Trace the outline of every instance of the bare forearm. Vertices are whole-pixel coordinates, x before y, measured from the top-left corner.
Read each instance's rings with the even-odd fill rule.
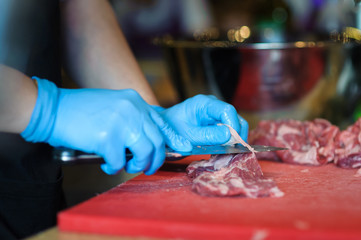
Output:
[[[0,131],[5,132],[17,133],[21,133],[26,127],[30,120],[34,106],[35,106],[37,95],[37,90],[36,86],[32,80],[28,77],[22,73],[16,70],[0,64]]]
[[[66,56],[65,60],[68,71],[73,79],[82,87],[119,89],[132,88],[139,92],[146,101],[151,104],[157,104],[157,101],[149,85],[139,67],[119,27],[112,9],[108,2],[104,0],[71,0],[67,1],[63,1],[62,12],[62,22]]]

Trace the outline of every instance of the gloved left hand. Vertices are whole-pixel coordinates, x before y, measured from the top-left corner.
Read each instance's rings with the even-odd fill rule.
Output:
[[[26,140],[33,142],[45,142],[56,147],[61,146],[97,154],[103,157],[106,163],[101,166],[104,171],[109,174],[115,174],[124,167],[128,173],[143,171],[147,174],[152,174],[163,164],[165,157],[165,144],[178,151],[189,151],[193,148],[188,141],[175,133],[157,112],[141,98],[139,94],[132,90],[81,89],[65,89],[57,88],[54,83],[36,77],[38,88],[38,98],[30,121],[27,127],[20,135]],[[126,163],[125,152],[127,147],[133,154],[133,158]]]
[[[230,139],[231,135],[227,126],[221,125],[216,125],[219,123],[227,124],[237,131],[243,140],[247,142],[248,132],[248,122],[238,115],[236,109],[231,104],[218,100],[215,96],[198,95],[188,99],[181,103],[170,108],[159,111],[159,112],[165,120],[172,128],[176,130],[178,134],[189,140],[194,146],[201,145],[207,145],[224,144]]]

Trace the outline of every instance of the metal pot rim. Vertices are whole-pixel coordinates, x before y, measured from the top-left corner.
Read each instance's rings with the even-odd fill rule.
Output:
[[[227,41],[199,41],[181,40],[177,40],[166,38],[155,38],[152,42],[156,45],[167,48],[226,48],[249,49],[259,50],[282,49],[286,49],[309,48],[323,48],[340,45],[340,43],[329,41],[300,41],[292,42],[264,43],[243,43]]]

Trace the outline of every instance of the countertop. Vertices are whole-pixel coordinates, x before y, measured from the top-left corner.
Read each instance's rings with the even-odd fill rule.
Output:
[[[27,240],[81,240],[161,240],[161,238],[136,237],[120,236],[109,236],[93,234],[75,233],[63,232],[59,231],[57,227],[53,227],[43,232],[41,232],[33,236],[26,239]]]

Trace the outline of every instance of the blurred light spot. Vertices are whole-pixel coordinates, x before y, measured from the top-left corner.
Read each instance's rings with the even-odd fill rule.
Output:
[[[198,30],[196,30],[193,34],[193,36],[196,41],[200,41],[201,39],[201,32]]]
[[[240,29],[239,29],[235,31],[234,36],[236,41],[239,42],[243,42],[244,41],[244,37],[243,39],[241,33]]]
[[[316,43],[314,42],[310,42],[308,43],[309,47],[315,47],[316,45]]]
[[[241,27],[236,29],[232,29],[228,30],[227,35],[229,41],[234,42],[242,42],[246,39],[250,37],[251,33],[250,28],[247,26],[243,26]]]
[[[242,38],[246,39],[250,37],[251,32],[249,27],[247,26],[242,26],[240,29],[240,33]]]
[[[302,41],[297,41],[295,44],[296,47],[301,48],[305,47],[306,45],[306,43]]]
[[[229,29],[231,30],[228,30],[227,34],[228,40],[233,42],[234,40],[235,42],[235,30],[233,29]]]

